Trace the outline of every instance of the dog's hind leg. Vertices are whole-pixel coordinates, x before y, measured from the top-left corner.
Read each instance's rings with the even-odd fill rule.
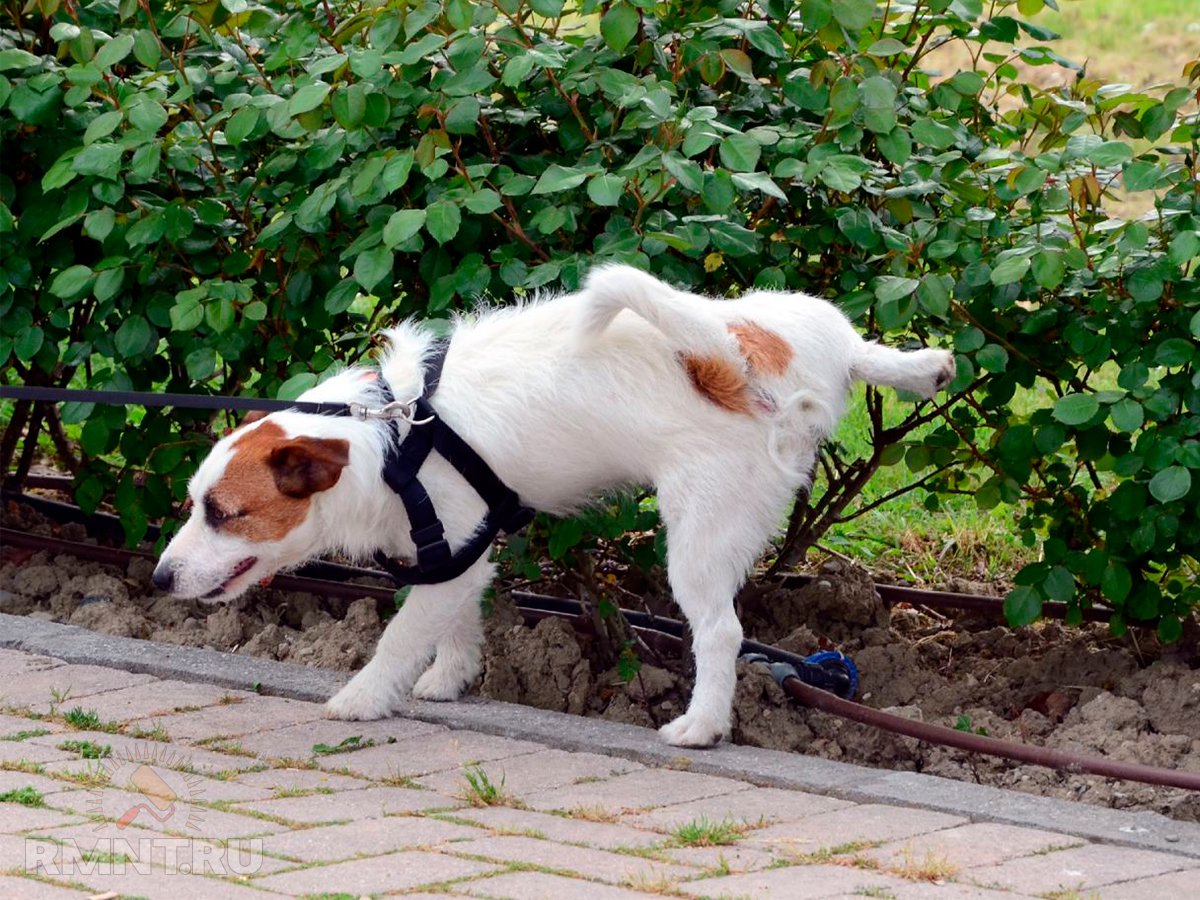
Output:
[[[466,623],[468,610],[478,631],[478,600],[481,592],[492,578],[493,566],[485,557],[456,579],[442,584],[415,586],[402,607],[388,625],[378,643],[374,657],[325,707],[331,718],[358,720],[382,718],[393,712],[406,697],[438,648],[445,646],[453,629]]]
[[[779,524],[791,491],[766,464],[748,472],[732,465],[679,479],[659,480],[659,504],[667,535],[669,579],[673,594],[691,629],[696,667],[695,687],[687,713],[659,729],[666,742],[679,746],[710,746],[729,734],[736,677],[736,662],[744,634],[734,610],[734,595]]]

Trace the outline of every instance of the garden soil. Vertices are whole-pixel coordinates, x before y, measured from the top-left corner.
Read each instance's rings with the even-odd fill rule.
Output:
[[[1200,771],[1200,641],[1194,628],[1174,647],[1160,648],[1148,632],[1114,639],[1103,625],[1069,628],[1054,622],[1014,630],[977,616],[946,617],[918,606],[885,607],[865,573],[834,561],[801,590],[751,584],[737,599],[747,636],[802,655],[833,647],[849,654],[860,669],[862,702],[901,715],[1039,745],[1177,769]],[[219,607],[162,596],[150,586],[151,563],[140,558],[125,565],[110,565],[9,547],[0,559],[0,611],[79,625],[103,633],[234,652],[339,670],[355,670],[367,661],[383,628],[374,599],[354,600],[335,617],[328,603],[317,595],[260,589]],[[895,770],[915,771],[1111,807],[1157,811],[1182,820],[1200,821],[1200,794],[1051,771],[933,746],[794,706],[763,667],[740,663],[732,738],[737,742]],[[531,626],[503,592],[489,606],[483,674],[471,690],[485,696],[554,710],[656,727],[685,710],[691,681],[684,662],[640,647],[641,665],[601,666],[592,621],[545,618]],[[77,526],[13,520],[11,504],[5,514],[12,526],[78,540],[85,537]]]

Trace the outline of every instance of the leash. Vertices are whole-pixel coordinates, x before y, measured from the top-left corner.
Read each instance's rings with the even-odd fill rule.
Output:
[[[416,566],[405,566],[378,550],[374,559],[401,586],[441,583],[457,578],[483,556],[499,533],[516,533],[532,519],[536,511],[521,504],[519,496],[500,479],[474,449],[441,418],[429,401],[439,384],[450,342],[440,341],[424,363],[424,385],[420,395],[408,401],[396,400],[386,380],[378,379],[386,403],[376,409],[361,403],[291,401],[257,398],[18,386],[0,386],[0,400],[97,403],[110,405],[269,412],[292,411],[321,415],[352,417],[360,421],[379,420],[388,422],[396,438],[386,452],[382,474],[385,483],[401,499],[410,523],[410,535],[416,549]],[[479,528],[458,551],[452,553],[432,499],[416,475],[432,451],[438,453],[456,469],[489,507]],[[401,419],[411,424],[410,432],[401,441],[396,422]]]

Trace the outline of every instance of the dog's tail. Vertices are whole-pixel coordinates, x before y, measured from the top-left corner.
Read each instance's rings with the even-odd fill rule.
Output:
[[[889,386],[917,394],[930,400],[955,377],[955,369],[953,356],[949,351],[927,348],[914,351],[903,351],[870,342],[863,341],[857,358],[851,364],[851,376],[873,385]]]
[[[728,357],[742,363],[736,341],[721,318],[712,312],[705,300],[681,291],[638,269],[625,265],[609,265],[592,270],[587,277],[582,291],[585,301],[578,325],[580,337],[587,339],[602,333],[622,310],[628,309],[651,325],[664,335],[675,352],[700,357]]]

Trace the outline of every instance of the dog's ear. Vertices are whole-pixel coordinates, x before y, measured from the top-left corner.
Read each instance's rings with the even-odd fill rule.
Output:
[[[263,410],[251,410],[245,415],[240,424],[243,425],[247,425],[265,418],[269,413]]]
[[[349,463],[349,446],[346,440],[306,437],[298,437],[276,447],[270,453],[268,460],[278,490],[285,495],[294,498],[304,498],[333,487],[339,479],[343,469]]]

